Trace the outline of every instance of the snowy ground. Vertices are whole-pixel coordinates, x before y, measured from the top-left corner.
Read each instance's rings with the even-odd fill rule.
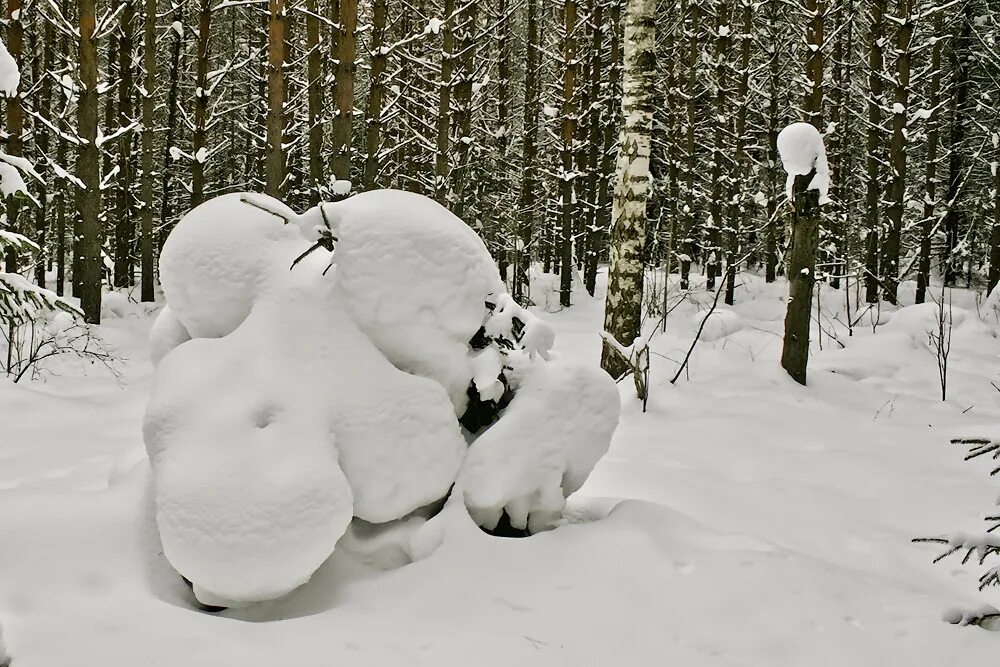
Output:
[[[847,348],[825,336],[810,365],[810,388],[797,387],[777,366],[785,287],[744,275],[735,307],[713,317],[692,359],[690,377],[670,386],[675,360],[682,357],[712,295],[699,291],[670,314],[667,333],[653,337],[651,399],[644,415],[630,382],[622,382],[623,417],[610,452],[570,504],[570,523],[528,539],[512,540],[467,533],[443,546],[429,558],[392,571],[379,571],[337,551],[307,586],[280,601],[213,616],[192,610],[190,593],[159,557],[146,496],[149,473],[139,430],[152,372],[144,343],[153,317],[137,304],[100,327],[125,360],[120,383],[98,371],[52,375],[42,384],[0,382],[0,620],[15,667],[174,665],[644,665],[923,665],[994,664],[1000,636],[979,629],[953,627],[939,620],[945,608],[998,600],[975,593],[976,569],[951,561],[931,566],[935,548],[910,544],[910,537],[976,529],[998,494],[986,463],[968,464],[948,441],[953,435],[999,430],[1000,346],[995,325],[979,321],[973,294],[955,291],[956,314],[948,402],[939,401],[936,364],[926,341],[930,310],[906,309],[903,316],[866,314],[848,339],[839,293],[823,291],[824,324]],[[578,306],[545,316],[556,329],[558,354],[597,362],[602,299],[578,298]]]

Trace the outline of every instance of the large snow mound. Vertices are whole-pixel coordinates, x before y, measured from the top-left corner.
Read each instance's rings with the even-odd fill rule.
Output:
[[[327,293],[322,283],[313,292],[296,283],[255,304],[252,313],[235,332],[222,338],[189,341],[161,360],[145,424],[146,443],[156,473],[158,518],[168,559],[184,576],[217,595],[231,600],[266,599],[302,584],[331,551],[353,515],[375,522],[392,520],[447,494],[466,451],[449,399],[437,383],[401,372],[386,361],[344,312],[337,295]],[[289,473],[273,480],[271,468]],[[225,488],[213,486],[212,479],[225,479]],[[252,582],[252,588],[240,589],[236,581]],[[292,550],[299,554],[298,560],[286,557]],[[256,546],[256,539],[274,548]],[[232,578],[218,579],[226,571]]]
[[[189,580],[202,603],[225,606],[280,597],[307,581],[333,551],[353,518],[354,526],[343,543],[377,561],[403,562],[407,552],[396,545],[394,526],[426,521],[449,493],[467,461],[462,483],[473,511],[507,509],[518,525],[540,531],[558,521],[567,496],[578,488],[607,449],[618,418],[619,402],[614,383],[599,369],[544,363],[555,341],[550,326],[511,300],[481,239],[459,219],[425,196],[378,190],[296,215],[276,200],[250,193],[226,195],[197,207],[182,220],[166,243],[161,269],[167,303],[149,333],[156,378],[144,422],[144,439],[154,473],[156,514],[166,559]],[[469,395],[499,413],[499,421],[478,440],[458,425]],[[322,238],[336,242],[333,254],[316,243]]]

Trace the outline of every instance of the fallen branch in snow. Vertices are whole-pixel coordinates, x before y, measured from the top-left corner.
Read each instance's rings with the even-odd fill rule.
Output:
[[[627,347],[623,346],[612,334],[603,330],[600,335],[610,348],[624,360],[629,367],[629,372],[633,377],[638,398],[643,401],[643,412],[646,412],[648,397],[648,385],[650,368],[649,359],[649,341],[640,336],[636,337],[631,345]]]
[[[240,199],[241,202],[250,206],[266,212],[283,220],[287,224],[291,222],[291,219],[282,213],[270,207],[255,197],[249,194],[244,194]]]
[[[1000,611],[990,605],[984,605],[976,609],[964,610],[955,608],[946,610],[942,616],[942,620],[950,624],[962,626],[976,626],[993,631],[1000,630]]]

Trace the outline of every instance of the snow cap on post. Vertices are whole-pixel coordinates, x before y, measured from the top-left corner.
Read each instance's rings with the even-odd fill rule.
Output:
[[[807,189],[819,190],[819,205],[830,203],[828,193],[830,180],[828,163],[822,134],[810,123],[798,122],[789,125],[780,132],[777,138],[777,147],[785,170],[788,175],[786,183],[786,195],[791,199],[795,176],[806,175],[815,170],[815,175]]]

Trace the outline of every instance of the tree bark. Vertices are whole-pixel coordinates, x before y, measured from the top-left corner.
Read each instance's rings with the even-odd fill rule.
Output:
[[[478,12],[478,3],[474,1],[467,5],[464,19],[460,23],[461,31],[458,39],[461,69],[461,74],[455,86],[457,145],[458,159],[452,174],[454,204],[453,211],[460,218],[465,218],[468,197],[467,188],[469,177],[472,142],[472,86],[475,73],[475,65]]]
[[[351,160],[354,90],[354,82],[358,4],[358,0],[339,0],[338,64],[334,89],[335,114],[332,126],[333,175],[338,180],[351,181]]]
[[[609,281],[605,311],[604,329],[627,347],[640,335],[644,269],[641,253],[645,236],[646,210],[650,181],[649,168],[655,80],[655,3],[651,0],[627,0],[624,15],[624,53],[622,107],[623,122],[616,171],[616,183],[612,214]],[[619,377],[628,369],[625,360],[605,341],[602,345],[601,367],[613,377]]]
[[[24,113],[22,97],[25,87],[23,80],[15,95],[7,99],[7,125],[5,129],[7,136],[5,152],[13,156],[23,156],[23,135]],[[23,73],[23,6],[21,0],[8,0],[6,13],[7,29],[7,50],[18,66],[19,70]],[[6,197],[5,207],[8,228],[18,232],[20,202],[16,197]],[[19,270],[18,252],[10,248],[6,256],[6,272],[15,273]]]
[[[77,118],[78,131],[81,140],[77,160],[77,176],[85,187],[78,192],[78,211],[81,222],[81,237],[80,248],[82,273],[80,287],[81,304],[86,323],[99,324],[101,317],[102,258],[101,253],[102,232],[99,218],[101,202],[99,150],[96,144],[98,124],[98,60],[97,45],[95,40],[96,16],[95,0],[79,0],[79,73],[81,90],[79,96]]]
[[[157,74],[156,67],[156,16],[157,0],[146,0],[143,27],[143,55],[144,77],[141,106],[142,116],[141,149],[141,197],[142,201],[140,242],[141,260],[141,302],[151,302],[155,301],[154,286],[153,230],[153,164],[154,142],[154,94]]]
[[[725,152],[726,137],[731,133],[727,117],[727,86],[729,38],[729,21],[730,15],[729,0],[719,0],[716,9],[715,75],[714,87],[716,91],[713,123],[714,127],[711,168],[711,200],[710,204],[711,224],[708,229],[707,266],[706,290],[715,290],[715,280],[721,274],[721,234],[726,224],[725,220],[723,163],[728,161]]]
[[[268,110],[266,124],[267,147],[265,157],[265,193],[280,200],[284,191],[285,168],[284,125],[285,81],[284,65],[285,47],[285,0],[269,0],[268,41]]]
[[[563,6],[564,14],[562,105],[560,156],[561,164],[559,187],[560,191],[560,236],[559,240],[560,258],[560,304],[564,307],[569,307],[571,303],[572,278],[575,268],[572,258],[573,245],[574,199],[574,136],[577,122],[574,101],[576,66],[576,41],[575,36],[577,16],[576,0],[564,0]]]
[[[940,129],[940,87],[942,75],[942,53],[944,40],[938,37],[932,46],[931,65],[931,77],[929,86],[927,104],[931,114],[927,119],[927,144],[925,160],[924,200],[919,253],[915,303],[924,303],[930,282],[932,238],[937,194],[937,180],[936,175]],[[940,37],[942,29],[941,10],[934,17],[933,34]]]
[[[515,299],[522,304],[527,298],[536,193],[536,172],[539,101],[538,11],[537,0],[526,0],[527,9],[526,26],[527,30],[524,90],[521,180],[518,206],[517,237],[515,241],[513,290]]]
[[[323,106],[324,102],[323,87],[323,55],[321,49],[321,30],[317,0],[307,0],[306,31],[308,53],[307,60],[308,139],[309,181],[308,189],[310,206],[315,206],[320,202],[324,186],[323,144]]]
[[[606,179],[606,175],[600,171],[601,164],[600,159],[604,121],[600,99],[600,91],[604,76],[602,47],[604,40],[605,32],[602,0],[591,0],[591,11],[592,33],[590,76],[588,96],[590,100],[588,135],[589,152],[588,159],[587,189],[588,194],[586,220],[586,254],[584,272],[584,282],[586,290],[592,297],[595,293],[597,269],[601,252],[601,240],[600,227],[597,222],[597,215],[600,204],[598,195],[600,182]]]
[[[132,196],[133,184],[132,151],[132,132],[128,131],[117,139],[119,174],[117,178],[119,185],[116,203],[114,285],[119,287],[131,286],[134,282],[131,248],[134,235],[132,213],[135,207]],[[133,0],[123,0],[124,7],[120,21],[118,101],[118,127],[126,127],[132,123],[132,96],[134,87],[131,62],[133,46],[133,34],[135,11]]]
[[[448,184],[450,173],[449,157],[451,122],[451,97],[453,82],[454,56],[454,32],[452,24],[455,19],[456,0],[445,0],[444,23],[441,28],[442,34],[442,47],[440,69],[440,79],[438,83],[438,109],[435,166],[435,181],[434,194],[438,202],[447,207],[449,198]]]
[[[681,277],[680,284],[683,290],[689,289],[690,270],[695,250],[695,236],[697,232],[697,220],[695,194],[695,182],[697,151],[697,93],[699,46],[698,32],[701,24],[700,0],[687,0],[690,17],[688,24],[688,40],[687,77],[685,94],[686,100],[686,128],[687,132],[685,146],[685,235],[682,244],[682,256],[680,264]]]
[[[36,208],[36,241],[41,249],[35,258],[35,281],[41,287],[46,287],[46,266],[51,264],[51,255],[48,238],[48,222],[52,212],[49,200],[49,171],[48,167],[50,138],[48,130],[37,133],[35,139],[37,150],[40,155],[36,163],[36,171],[40,167],[45,166],[39,200],[41,205]],[[43,58],[37,57],[37,49],[32,49],[36,56],[33,60],[35,69],[34,78],[36,82],[40,81],[39,97],[35,105],[37,113],[46,118],[51,118],[52,78],[48,74],[53,68],[55,34],[51,21],[44,21],[45,26],[43,36]]]
[[[959,15],[960,27],[951,51],[951,57],[953,73],[951,118],[952,122],[949,151],[949,169],[946,202],[947,209],[943,220],[946,237],[946,254],[944,258],[944,284],[951,287],[955,286],[961,267],[955,255],[959,244],[959,235],[964,219],[963,207],[959,200],[962,186],[965,157],[963,150],[967,132],[969,108],[967,103],[969,94],[970,76],[967,60],[971,35],[971,5],[966,5]]]
[[[777,205],[779,194],[778,180],[779,158],[777,147],[777,137],[779,129],[780,63],[778,44],[779,25],[778,20],[778,0],[768,0],[768,25],[770,42],[765,46],[769,55],[768,78],[767,145],[766,151],[767,157],[768,189],[766,207],[767,220],[765,227],[765,282],[775,282],[778,264],[777,248],[778,244]]]
[[[870,4],[871,19],[870,24],[868,64],[869,85],[866,171],[866,221],[865,290],[867,303],[874,303],[878,300],[879,266],[880,207],[882,191],[881,176],[881,122],[883,53],[884,19],[886,0],[873,0]]]
[[[903,22],[897,31],[896,44],[897,53],[896,78],[894,89],[893,126],[890,147],[890,164],[892,171],[889,202],[887,213],[889,223],[884,246],[884,266],[883,270],[884,298],[892,304],[896,304],[899,279],[899,263],[903,215],[905,202],[907,163],[907,140],[905,135],[907,118],[910,80],[910,46],[914,28],[913,22],[914,0],[899,0],[898,11]]]
[[[175,140],[177,124],[178,94],[180,70],[180,58],[184,41],[183,30],[183,2],[179,2],[174,6],[172,27],[173,41],[171,55],[167,96],[167,122],[165,134],[161,193],[160,226],[158,244],[161,248],[168,233],[168,222],[173,215],[171,194],[172,184],[172,158],[170,151]]]
[[[796,176],[793,189],[792,234],[788,265],[789,296],[784,325],[784,335],[781,359],[781,365],[797,383],[805,385],[807,380],[807,367],[809,352],[809,332],[811,320],[811,302],[815,276],[816,255],[818,246],[820,212],[818,191],[807,189],[815,174],[815,170],[807,175]]]
[[[375,189],[380,165],[379,153],[382,146],[382,137],[384,121],[382,115],[386,85],[385,78],[387,55],[385,44],[385,37],[387,18],[386,0],[375,0],[373,11],[370,84],[367,113],[366,155],[363,178],[363,186],[365,190]]]

